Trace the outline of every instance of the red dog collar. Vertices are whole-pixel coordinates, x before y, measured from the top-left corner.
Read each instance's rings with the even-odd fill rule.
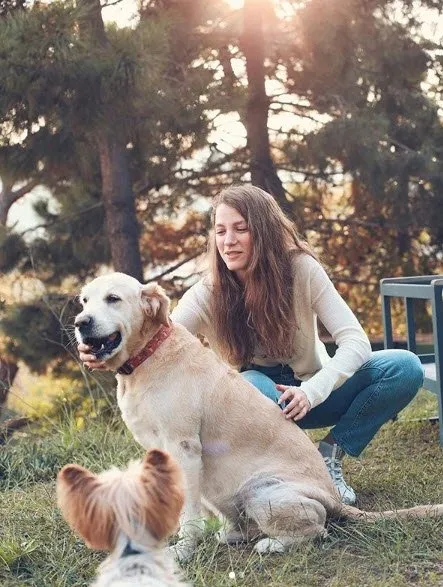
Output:
[[[154,336],[140,352],[136,356],[129,359],[120,367],[117,369],[117,373],[125,375],[131,374],[134,370],[137,367],[156,351],[159,346],[166,340],[173,330],[173,326],[168,326],[162,325],[161,327]]]

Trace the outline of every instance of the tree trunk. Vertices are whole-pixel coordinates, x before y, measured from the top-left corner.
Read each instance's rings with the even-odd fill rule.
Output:
[[[247,142],[250,153],[250,168],[252,184],[262,188],[272,194],[285,212],[290,212],[289,204],[281,181],[277,173],[271,154],[268,129],[268,121],[269,99],[266,93],[265,84],[264,49],[263,14],[268,6],[269,0],[244,0],[244,28],[242,46],[246,61],[246,68],[248,83],[248,96],[246,118]]]
[[[408,271],[413,270],[410,254],[412,244],[410,230],[411,219],[409,205],[409,176],[405,173],[398,178],[398,190],[394,204],[394,215],[398,227],[397,238],[397,245],[399,256],[404,257],[406,256],[405,260],[406,266],[403,268]]]
[[[130,177],[128,156],[124,145],[119,144],[119,140],[108,133],[102,132],[99,138],[99,151],[102,180],[102,192],[106,221],[106,226],[114,269],[131,275],[143,282],[143,271],[139,247],[139,234],[135,206],[135,200]]]
[[[3,189],[0,193],[0,226],[6,226],[8,216],[9,208],[10,208],[9,203],[7,200],[5,190]]]
[[[7,179],[4,176],[0,178],[2,182],[2,188],[0,192],[0,226],[6,226],[9,210],[14,203],[33,190],[39,183],[36,178],[32,179],[20,188],[13,190],[14,182]]]
[[[126,150],[126,141],[124,136],[120,136],[114,128],[113,121],[105,115],[105,121],[101,130],[97,132],[97,143],[99,152],[102,183],[102,193],[106,222],[106,226],[114,269],[131,275],[141,281],[143,280],[143,271],[139,245],[139,234],[135,204],[135,198],[132,186],[128,154]],[[102,17],[100,0],[79,0],[79,6],[83,6],[85,10],[85,16],[79,20],[79,26],[82,36],[92,44],[100,47],[106,50],[109,44]],[[91,89],[100,95],[100,86]]]
[[[17,364],[13,362],[4,360],[0,358],[0,419],[1,417],[3,408],[6,404],[10,388],[12,385],[18,370]]]

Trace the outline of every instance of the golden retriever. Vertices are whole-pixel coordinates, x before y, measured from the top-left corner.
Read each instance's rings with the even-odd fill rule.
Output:
[[[258,552],[281,552],[295,544],[324,534],[326,518],[363,517],[367,519],[398,515],[443,515],[443,506],[421,506],[397,512],[365,512],[341,503],[322,458],[314,444],[298,426],[282,417],[280,409],[182,326],[169,321],[169,299],[157,284],[143,285],[135,279],[121,272],[98,277],[83,288],[80,297],[84,309],[75,320],[77,341],[91,345],[93,351],[110,369],[117,370],[117,397],[122,416],[137,441],[145,448],[160,447],[170,451],[184,471],[186,497],[176,554],[184,560],[192,555],[203,529],[201,503],[202,497],[226,517],[230,524],[225,536],[226,541],[259,538],[254,547]]]

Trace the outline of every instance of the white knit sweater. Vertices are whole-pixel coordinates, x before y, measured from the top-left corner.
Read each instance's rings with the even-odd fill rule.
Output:
[[[294,348],[296,349],[293,357],[275,357],[269,358],[257,349],[253,362],[260,365],[271,366],[280,363],[289,365],[302,383],[300,387],[305,393],[312,407],[319,405],[337,388],[356,372],[370,358],[371,350],[369,340],[352,311],[338,293],[321,265],[309,255],[301,253],[294,257],[293,266],[294,292],[294,309],[298,326],[295,332]],[[186,292],[172,313],[172,320],[185,326],[191,333],[204,335],[212,349],[222,357],[215,333],[210,308],[211,284],[207,276],[199,281]],[[319,338],[317,328],[317,315],[339,348],[331,359]]]

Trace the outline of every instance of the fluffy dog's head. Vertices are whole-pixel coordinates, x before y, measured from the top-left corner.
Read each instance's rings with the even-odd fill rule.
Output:
[[[115,469],[96,475],[76,464],[66,465],[59,473],[57,479],[57,492],[58,504],[71,528],[84,538],[87,545],[94,549],[112,551],[120,532],[142,544],[166,539],[177,529],[184,498],[182,476],[178,466],[169,454],[156,448],[148,452],[141,463],[133,463],[125,471]]]
[[[96,278],[83,288],[79,297],[84,310],[75,318],[75,330],[77,341],[87,344],[91,347],[91,352],[99,359],[110,363],[110,368],[123,363],[135,352],[139,350],[139,346],[152,336],[161,324],[169,325],[169,300],[160,286],[155,283],[144,285],[132,277],[122,273],[113,273]]]

